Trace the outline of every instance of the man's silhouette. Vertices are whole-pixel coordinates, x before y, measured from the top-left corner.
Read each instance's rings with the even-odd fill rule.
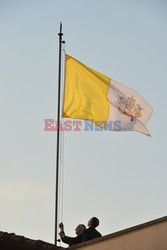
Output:
[[[83,241],[86,241],[97,238],[103,236],[95,229],[99,224],[99,219],[95,217],[92,217],[88,222],[88,229],[86,229],[83,233]]]
[[[64,231],[64,227],[63,223],[60,223],[59,225],[60,231],[59,235],[60,235],[62,242],[67,243],[65,244],[69,244],[69,246],[75,245],[81,243],[83,240],[82,236],[85,229],[86,229],[85,225],[81,224],[78,225],[75,230],[77,236],[76,237],[72,237],[66,236]]]

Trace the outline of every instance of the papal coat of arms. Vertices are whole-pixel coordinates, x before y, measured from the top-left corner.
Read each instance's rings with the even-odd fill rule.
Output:
[[[137,118],[142,116],[142,111],[143,109],[140,104],[136,104],[136,100],[132,97],[134,96],[128,97],[126,97],[118,95],[117,98],[118,96],[117,102],[116,100],[115,104],[121,112],[122,112],[127,115]]]

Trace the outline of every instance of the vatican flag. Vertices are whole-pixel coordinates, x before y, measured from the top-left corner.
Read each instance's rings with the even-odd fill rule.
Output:
[[[68,55],[66,55],[66,64],[65,85],[64,94],[63,113],[63,117],[68,118],[89,120],[93,121],[96,125],[101,127],[105,129],[112,128],[108,125],[114,124],[114,122],[118,124],[113,131],[137,131],[149,136],[151,135],[145,126],[151,116],[153,111],[151,107],[142,96],[141,96],[134,90],[92,69],[75,59]]]

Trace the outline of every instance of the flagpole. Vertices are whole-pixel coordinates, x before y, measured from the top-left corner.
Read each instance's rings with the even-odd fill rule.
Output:
[[[60,102],[61,84],[61,67],[62,49],[62,43],[64,43],[64,41],[62,41],[62,35],[63,37],[62,28],[62,23],[60,23],[60,32],[58,33],[59,39],[59,61],[58,78],[58,98],[57,115],[57,122],[58,126],[57,133],[57,148],[56,165],[56,186],[55,203],[55,244],[57,247],[57,243],[58,225],[58,207],[59,189],[59,150],[60,128],[59,123],[60,125]]]

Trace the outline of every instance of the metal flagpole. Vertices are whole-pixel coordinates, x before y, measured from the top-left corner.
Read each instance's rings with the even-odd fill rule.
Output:
[[[59,39],[59,61],[58,78],[58,101],[57,118],[57,125],[58,123],[57,130],[57,148],[56,165],[56,186],[55,203],[55,244],[57,247],[57,243],[58,225],[58,207],[59,189],[59,142],[60,136],[59,138],[60,130],[60,103],[61,85],[61,66],[62,48],[62,43],[64,43],[66,42],[62,41],[63,32],[62,34],[62,23],[60,23],[60,32],[58,33]]]

